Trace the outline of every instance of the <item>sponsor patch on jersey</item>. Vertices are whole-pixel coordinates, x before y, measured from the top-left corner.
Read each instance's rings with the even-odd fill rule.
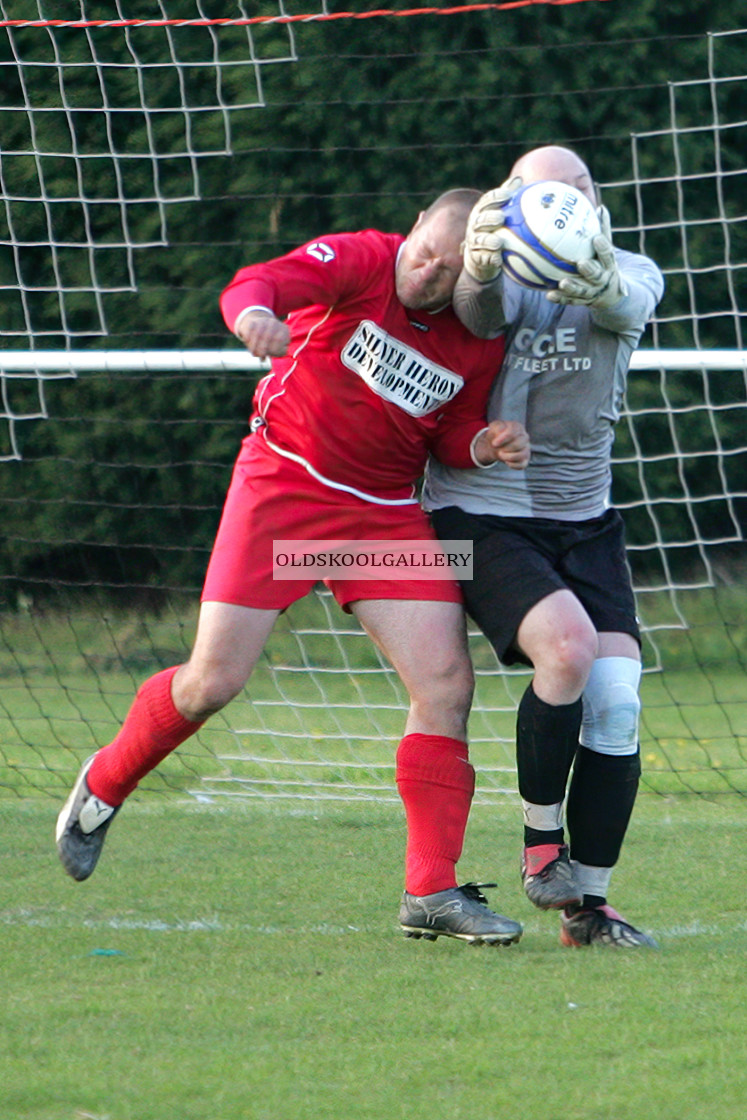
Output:
[[[359,375],[375,393],[415,417],[422,417],[434,411],[452,399],[463,386],[463,377],[431,361],[419,352],[393,337],[372,321],[363,320],[343,349],[340,357],[345,366]]]
[[[312,256],[323,263],[327,263],[335,259],[335,252],[330,246],[323,242],[318,241],[309,245],[306,250],[307,254]]]

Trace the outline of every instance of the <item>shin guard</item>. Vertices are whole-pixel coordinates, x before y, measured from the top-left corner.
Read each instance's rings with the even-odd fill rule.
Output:
[[[577,754],[567,802],[567,822],[571,844],[571,858],[581,863],[598,867],[613,867],[617,862],[636,799],[641,769],[639,753],[614,756],[602,754],[580,746]]]

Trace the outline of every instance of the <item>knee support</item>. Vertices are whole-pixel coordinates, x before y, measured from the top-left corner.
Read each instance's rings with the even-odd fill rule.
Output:
[[[622,756],[635,754],[638,749],[638,729],[640,709],[640,701],[638,691],[642,669],[641,663],[629,657],[603,657],[595,660],[583,695],[583,712],[580,741],[587,749],[610,756]]]

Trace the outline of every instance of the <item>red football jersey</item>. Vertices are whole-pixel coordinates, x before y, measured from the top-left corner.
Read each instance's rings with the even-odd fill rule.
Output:
[[[240,270],[220,298],[226,324],[232,331],[242,311],[260,306],[287,320],[291,339],[287,356],[272,359],[272,371],[260,381],[255,394],[253,424],[275,451],[300,463],[324,484],[379,502],[415,501],[415,484],[422,473],[429,450],[450,466],[474,467],[469,445],[484,425],[488,393],[503,360],[504,339],[480,340],[467,331],[449,306],[436,313],[410,311],[399,302],[395,289],[395,265],[403,236],[370,230],[350,234],[333,234],[295,249],[285,256]]]

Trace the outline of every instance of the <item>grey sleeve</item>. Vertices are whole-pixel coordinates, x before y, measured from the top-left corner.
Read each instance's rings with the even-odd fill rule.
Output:
[[[497,337],[505,327],[505,315],[503,305],[503,283],[500,275],[492,282],[483,284],[473,278],[463,269],[457,281],[453,296],[453,305],[455,313],[465,327],[473,334],[480,338],[489,339]]]
[[[614,307],[604,310],[590,308],[593,320],[597,326],[616,334],[625,334],[632,331],[637,337],[643,332],[663,295],[664,283],[661,271],[653,261],[646,257],[621,250],[616,250],[618,266],[628,292]]]
[[[650,319],[663,295],[664,283],[661,271],[653,261],[644,256],[622,250],[616,250],[619,267],[629,293],[612,308],[604,310],[589,308],[596,326],[615,334],[629,336],[634,346]],[[463,269],[458,279],[453,296],[453,304],[456,315],[471,333],[481,338],[494,338],[511,323],[521,319],[524,301],[538,294],[506,282],[501,274],[489,284],[482,284],[473,278]]]

